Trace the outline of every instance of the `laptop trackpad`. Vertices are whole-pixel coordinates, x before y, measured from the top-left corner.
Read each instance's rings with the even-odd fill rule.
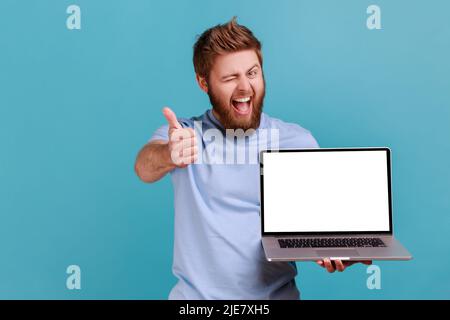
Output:
[[[358,251],[353,249],[334,249],[332,250],[326,249],[322,250],[316,250],[316,252],[319,256],[324,257],[346,257],[359,256]]]

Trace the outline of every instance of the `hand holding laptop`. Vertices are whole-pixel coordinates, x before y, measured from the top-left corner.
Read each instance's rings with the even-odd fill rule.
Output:
[[[326,258],[322,260],[318,260],[317,262],[321,267],[326,268],[329,273],[333,273],[337,270],[340,272],[342,272],[348,267],[356,263],[362,263],[366,265],[370,265],[372,264],[372,260],[352,261],[343,261],[339,259],[333,260],[330,259],[330,258]]]

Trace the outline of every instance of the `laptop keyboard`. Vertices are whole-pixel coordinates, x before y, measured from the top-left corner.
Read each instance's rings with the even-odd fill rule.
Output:
[[[328,247],[326,248],[335,247],[333,248],[340,247],[384,247],[386,246],[381,239],[377,238],[296,238],[292,239],[278,239],[279,244],[281,248],[317,248]]]

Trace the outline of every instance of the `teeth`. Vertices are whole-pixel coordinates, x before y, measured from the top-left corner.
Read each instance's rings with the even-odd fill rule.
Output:
[[[247,97],[239,99],[234,99],[234,101],[241,102],[246,102],[250,101],[250,97]]]

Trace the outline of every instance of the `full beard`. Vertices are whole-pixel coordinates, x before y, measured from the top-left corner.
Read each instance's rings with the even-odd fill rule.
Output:
[[[210,101],[214,111],[219,115],[219,120],[225,129],[232,129],[234,130],[241,129],[245,131],[249,129],[254,129],[256,130],[259,126],[263,107],[263,103],[265,95],[265,85],[260,95],[253,95],[251,101],[252,105],[252,109],[250,119],[238,119],[234,114],[233,108],[230,104],[233,102],[229,101],[221,100],[214,92],[214,90],[210,87],[208,94]]]

